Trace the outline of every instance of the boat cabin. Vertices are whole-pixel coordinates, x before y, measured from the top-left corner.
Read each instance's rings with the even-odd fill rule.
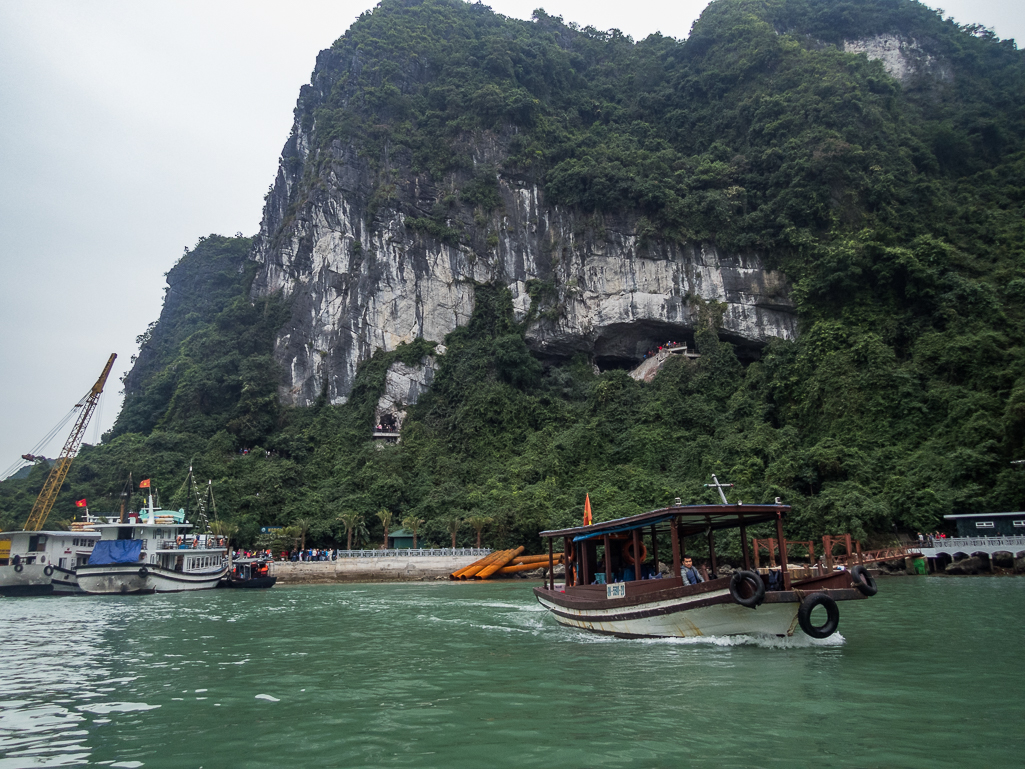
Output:
[[[227,544],[224,538],[211,535],[190,533],[193,525],[185,521],[184,511],[144,510],[141,517],[133,512],[125,523],[115,523],[95,526],[102,535],[89,561],[91,565],[119,563],[137,563],[155,566],[177,572],[190,573],[214,571],[222,568]]]
[[[598,586],[597,590],[606,591],[604,586],[623,583],[625,594],[642,591],[645,587],[630,584],[659,578],[658,563],[667,554],[659,555],[659,535],[669,535],[672,563],[669,578],[681,584],[686,538],[697,535],[706,536],[710,561],[703,579],[712,581],[719,575],[713,532],[723,529],[739,529],[745,570],[753,569],[746,527],[774,521],[777,531],[777,541],[783,541],[782,520],[790,506],[778,505],[716,505],[672,506],[633,516],[569,529],[540,532],[547,539],[550,559],[554,562],[554,541],[561,538],[566,567],[565,590]],[[780,554],[780,589],[791,589],[785,545]],[[550,568],[549,589],[555,590],[554,577]],[[620,590],[610,589],[609,594],[621,594]],[[651,589],[666,588],[665,582]]]
[[[72,531],[13,531],[0,533],[0,566],[22,564],[26,565],[45,564],[68,570],[72,570],[87,562],[95,542],[101,537],[98,532]]]

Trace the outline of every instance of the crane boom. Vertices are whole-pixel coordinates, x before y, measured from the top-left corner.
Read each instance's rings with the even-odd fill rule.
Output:
[[[78,404],[82,409],[59,457],[55,462],[48,475],[24,526],[25,531],[38,531],[42,529],[71,466],[72,461],[80,448],[88,424],[95,409],[117,355],[112,352],[99,378],[84,399]]]

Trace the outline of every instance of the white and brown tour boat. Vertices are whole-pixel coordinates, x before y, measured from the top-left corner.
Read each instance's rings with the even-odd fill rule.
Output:
[[[548,583],[533,589],[538,600],[562,625],[622,637],[677,637],[751,635],[792,636],[798,628],[813,638],[826,638],[837,631],[839,617],[838,602],[865,598],[876,593],[875,581],[862,565],[851,570],[821,572],[795,579],[788,568],[782,521],[790,508],[785,505],[740,504],[673,506],[638,515],[573,528],[540,533],[547,539],[550,563]],[[760,573],[752,568],[747,531],[751,525],[775,523],[777,543],[782,543],[779,569]],[[741,538],[744,569],[719,577],[713,532],[737,529]],[[685,538],[699,535],[708,540],[709,566],[701,580],[692,585],[683,568]],[[554,541],[561,539],[566,567],[564,584],[554,583]],[[658,574],[659,536],[671,546],[672,568],[667,576]],[[653,563],[644,562],[650,550]]]

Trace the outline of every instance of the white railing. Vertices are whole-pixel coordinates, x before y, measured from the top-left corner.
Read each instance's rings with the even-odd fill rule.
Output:
[[[414,557],[433,557],[466,556],[484,557],[493,551],[489,548],[458,548],[424,549],[415,549],[337,550],[337,559],[348,558]]]
[[[950,550],[954,551],[983,548],[994,551],[1002,549],[1025,548],[1025,536],[996,536],[993,537],[941,538],[935,538],[918,543],[919,548],[923,549]],[[913,542],[908,549],[916,549]]]

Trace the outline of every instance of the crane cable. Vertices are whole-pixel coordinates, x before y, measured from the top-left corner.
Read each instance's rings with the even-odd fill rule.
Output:
[[[91,392],[91,390],[86,393],[58,423],[25,455],[17,460],[0,475],[0,480],[5,479],[16,472],[31,461],[24,458],[24,456],[36,456],[46,447],[77,413],[84,405]]]

